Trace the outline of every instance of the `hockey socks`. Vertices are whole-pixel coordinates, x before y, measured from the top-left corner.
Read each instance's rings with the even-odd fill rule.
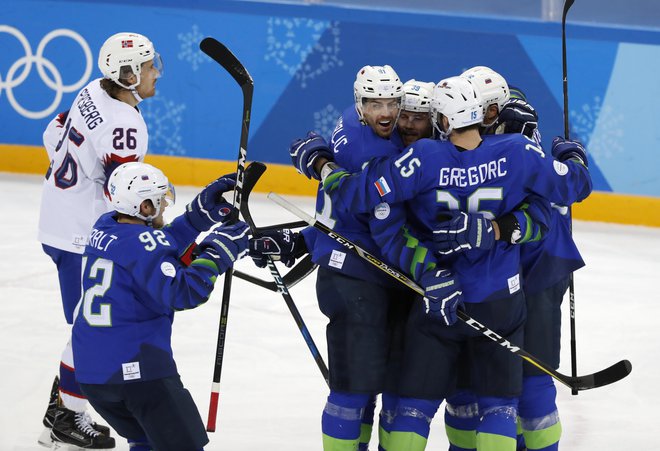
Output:
[[[331,390],[325,407],[322,416],[323,451],[354,451],[358,449],[361,433],[362,418],[366,407],[371,397],[369,395],[342,393]]]
[[[399,451],[420,451],[424,450],[426,446],[430,428],[430,424],[442,400],[426,400],[410,398],[400,398],[396,411],[396,413],[388,441],[388,449]]]
[[[87,406],[87,399],[83,394],[75,377],[75,371],[72,352],[71,342],[70,339],[67,343],[63,352],[60,364],[60,376],[59,388],[60,398],[63,406],[70,410],[77,412],[82,412],[86,410]]]
[[[376,396],[371,396],[366,406],[362,417],[360,437],[359,442],[358,451],[368,451],[369,444],[371,437],[373,428],[375,408],[376,406]]]
[[[552,377],[545,375],[540,376],[524,376],[523,381],[523,389],[519,404],[520,421],[527,450],[532,451],[558,451],[558,444],[562,433],[562,429],[556,404],[556,389]]]
[[[390,448],[388,445],[390,432],[391,432],[399,397],[390,393],[383,393],[381,397],[382,405],[379,417],[379,442],[378,451],[385,451]]]
[[[468,391],[460,391],[446,399],[445,416],[445,429],[450,446],[449,451],[472,451],[476,449],[476,430],[479,423],[479,412],[476,395]]]
[[[478,402],[481,419],[477,428],[476,442],[477,444],[477,450],[500,451],[516,451],[517,411],[517,398],[478,397]]]

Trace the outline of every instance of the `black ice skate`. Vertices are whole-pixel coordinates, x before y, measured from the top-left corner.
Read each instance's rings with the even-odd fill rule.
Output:
[[[69,449],[73,446],[74,447],[85,449],[111,449],[115,447],[115,442],[114,438],[104,435],[93,427],[89,415],[85,412],[75,412],[62,407],[57,407],[55,413],[52,430],[50,436],[52,443],[52,449]]]

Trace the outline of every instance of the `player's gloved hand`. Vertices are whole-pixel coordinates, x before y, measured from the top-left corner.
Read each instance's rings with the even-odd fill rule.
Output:
[[[187,206],[184,214],[193,227],[201,232],[207,231],[217,223],[223,223],[232,217],[231,213],[233,209],[232,205],[224,199],[223,193],[233,190],[236,183],[236,173],[225,175],[207,185]]]
[[[443,212],[442,222],[437,223],[433,232],[434,250],[437,254],[445,255],[465,250],[474,249],[488,249],[492,248],[495,242],[495,234],[491,220],[478,213],[467,213],[459,211],[452,211],[448,212]]]
[[[297,258],[305,254],[307,251],[304,240],[301,234],[293,232],[289,229],[266,231],[257,238],[252,238],[249,243],[249,255],[257,266],[263,268],[267,266],[267,260],[269,256],[276,261],[281,261],[287,267],[293,266]]]
[[[223,225],[212,231],[200,243],[198,247],[200,253],[198,259],[205,259],[213,261],[218,268],[219,274],[222,274],[238,260],[244,256],[247,252],[249,238],[248,234],[249,228],[247,224],[241,221],[229,225]]]
[[[498,117],[496,128],[496,134],[507,133],[520,133],[532,139],[538,144],[540,144],[541,138],[538,128],[538,114],[531,104],[521,99],[512,99],[503,106]]]
[[[322,157],[330,161],[334,160],[333,154],[324,138],[311,130],[305,138],[293,140],[290,146],[289,151],[293,164],[298,172],[311,179],[321,180],[320,175],[315,172],[314,168],[314,164],[318,157]]]
[[[464,304],[462,288],[458,280],[449,270],[436,268],[426,271],[422,276],[420,282],[425,291],[423,300],[425,305],[425,313],[433,318],[441,320],[445,325],[453,325],[458,319],[456,310]]]
[[[570,159],[578,160],[583,166],[588,167],[588,163],[586,151],[580,142],[568,140],[558,136],[553,139],[551,152],[553,157],[558,160],[563,162]]]

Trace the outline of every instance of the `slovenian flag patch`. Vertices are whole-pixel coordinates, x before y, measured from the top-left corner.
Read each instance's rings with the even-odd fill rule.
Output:
[[[380,177],[374,184],[379,193],[380,196],[382,197],[391,192],[391,190],[386,181],[384,177]]]

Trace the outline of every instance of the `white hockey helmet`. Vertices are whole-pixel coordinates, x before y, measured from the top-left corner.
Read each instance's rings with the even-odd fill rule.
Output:
[[[497,104],[498,108],[498,112],[502,111],[503,106],[510,98],[510,90],[504,77],[490,68],[485,66],[475,66],[462,73],[461,76],[470,79],[483,99],[484,109],[484,115],[486,109],[493,104]]]
[[[458,76],[454,76],[440,81],[434,88],[431,104],[432,123],[434,127],[439,133],[442,139],[446,139],[453,129],[463,128],[471,125],[481,123],[483,119],[483,103],[480,94],[474,86],[470,79]],[[441,115],[447,117],[449,125],[447,130],[442,130]]]
[[[403,110],[416,112],[429,113],[431,109],[431,101],[434,87],[434,83],[417,81],[415,79],[411,79],[403,85],[403,90],[405,94],[402,109]]]
[[[112,173],[108,181],[108,195],[110,202],[115,210],[120,213],[150,222],[160,214],[163,208],[163,202],[168,202],[164,199],[169,199],[168,205],[174,202],[174,189],[162,171],[148,164],[139,162],[128,162],[117,167]],[[150,200],[156,209],[156,214],[144,217],[140,212],[140,206],[144,200]]]
[[[363,114],[362,105],[363,99],[376,99],[393,98],[402,99],[404,96],[403,85],[398,76],[392,67],[388,65],[382,66],[374,66],[366,65],[358,71],[354,85],[354,95],[356,108],[360,119],[363,119]]]
[[[155,50],[151,41],[145,36],[135,33],[121,32],[110,37],[104,42],[99,53],[98,65],[104,77],[113,81],[119,85],[127,89],[134,89],[140,84],[141,76],[141,65],[148,61],[154,60],[154,65],[162,75],[162,61],[159,54]],[[135,75],[137,81],[130,85],[125,83],[131,75]]]

